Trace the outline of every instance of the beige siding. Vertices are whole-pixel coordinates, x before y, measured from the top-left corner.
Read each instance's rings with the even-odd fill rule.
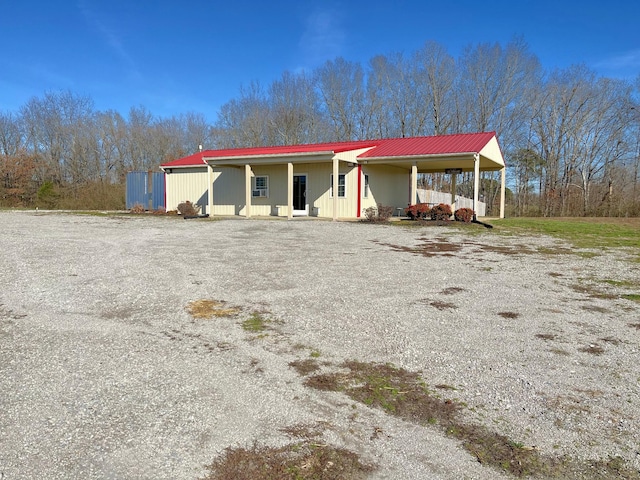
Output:
[[[369,198],[363,198],[361,204],[363,210],[371,206],[381,205],[394,207],[394,215],[397,208],[405,208],[409,202],[410,190],[410,171],[401,168],[381,165],[363,165],[362,170],[362,174],[369,174]],[[364,177],[362,183],[364,186]]]
[[[222,168],[213,168],[213,215],[238,215],[243,214],[245,205],[244,184],[244,170],[240,168],[224,167]]]
[[[308,174],[307,198],[310,209],[310,214],[322,217],[329,218],[333,218],[333,199],[330,195],[330,190],[331,176],[333,172],[333,168],[331,163],[323,163],[321,164],[310,164],[294,165],[294,172],[300,171]],[[350,167],[345,162],[339,162],[339,174],[345,174],[346,197],[342,198],[338,198],[338,212],[337,217],[342,218],[355,218],[357,215],[357,200],[359,192],[357,186],[357,166]]]
[[[197,204],[201,206],[201,212],[205,212],[208,201],[207,191],[208,177],[206,167],[173,169],[172,173],[166,173],[166,211],[177,210],[178,204],[188,201]]]

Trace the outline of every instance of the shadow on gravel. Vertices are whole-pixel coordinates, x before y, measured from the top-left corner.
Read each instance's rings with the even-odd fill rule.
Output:
[[[318,390],[341,392],[355,400],[371,407],[379,408],[390,414],[416,424],[437,426],[447,434],[459,440],[467,451],[473,455],[481,464],[496,468],[518,477],[577,479],[602,479],[613,478],[640,479],[640,473],[628,468],[621,457],[611,457],[606,460],[595,460],[580,462],[565,456],[557,457],[542,454],[536,449],[514,441],[481,425],[468,423],[462,420],[461,413],[465,405],[454,400],[444,399],[429,389],[419,374],[386,364],[366,363],[355,361],[347,361],[340,365],[339,371],[308,376],[305,380],[305,385]],[[292,362],[291,366],[304,376],[305,372],[316,371]]]

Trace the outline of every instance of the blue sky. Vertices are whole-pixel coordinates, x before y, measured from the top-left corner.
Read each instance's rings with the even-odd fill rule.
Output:
[[[636,0],[583,1],[559,0],[432,1],[428,0],[341,0],[205,1],[93,0],[6,0],[0,11],[0,112],[15,112],[33,96],[41,96],[47,91],[67,90],[92,97],[98,110],[114,109],[126,115],[130,107],[144,105],[153,115],[166,116],[194,111],[214,122],[219,107],[237,95],[240,87],[256,79],[265,87],[285,71],[311,70],[339,56],[366,64],[373,55],[397,52],[413,53],[429,39],[442,43],[455,58],[466,45],[489,42],[503,44],[521,35],[546,69],[563,68],[573,64],[584,64],[604,76],[634,80],[640,75],[640,3]]]

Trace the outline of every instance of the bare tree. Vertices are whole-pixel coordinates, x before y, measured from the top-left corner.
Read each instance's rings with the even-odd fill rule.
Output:
[[[369,133],[369,119],[368,110],[365,103],[364,82],[364,73],[362,67],[357,63],[349,62],[342,58],[338,58],[334,61],[328,61],[321,67],[314,72],[315,80],[332,133],[333,140],[353,140],[366,138]]]
[[[312,80],[303,73],[295,75],[290,72],[284,72],[281,78],[273,82],[269,88],[269,100],[270,114],[268,119],[270,128],[275,136],[277,144],[287,145],[318,142],[322,137],[321,128],[321,118],[318,108],[318,100]]]

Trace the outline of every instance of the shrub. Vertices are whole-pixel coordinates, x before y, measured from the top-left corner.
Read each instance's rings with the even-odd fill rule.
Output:
[[[38,205],[46,208],[51,209],[56,208],[58,202],[59,194],[56,187],[53,182],[49,181],[45,181],[40,187],[37,192]]]
[[[411,205],[405,208],[405,214],[413,220],[418,218],[418,216],[417,205]]]
[[[441,203],[435,206],[430,210],[431,219],[434,220],[448,221],[451,217],[452,213],[450,205]]]
[[[426,219],[430,217],[431,209],[427,203],[419,203],[414,205],[410,205],[409,207],[405,208],[405,214],[413,220],[420,219]]]
[[[179,204],[177,208],[179,213],[184,216],[197,216],[199,211],[199,206],[194,204],[188,200],[185,202]]]
[[[454,216],[455,220],[458,221],[468,223],[472,221],[474,215],[474,211],[472,209],[468,208],[460,208],[455,211]]]
[[[363,210],[364,216],[366,221],[371,222],[386,222],[392,216],[393,212],[393,207],[385,206],[378,204],[377,207],[372,206],[367,208]]]
[[[140,214],[145,213],[145,207],[142,205],[138,203],[137,203],[130,209],[130,213],[136,214]]]
[[[417,211],[419,218],[421,218],[425,219],[429,217],[431,212],[431,209],[427,203],[419,203],[415,206],[417,207]]]

